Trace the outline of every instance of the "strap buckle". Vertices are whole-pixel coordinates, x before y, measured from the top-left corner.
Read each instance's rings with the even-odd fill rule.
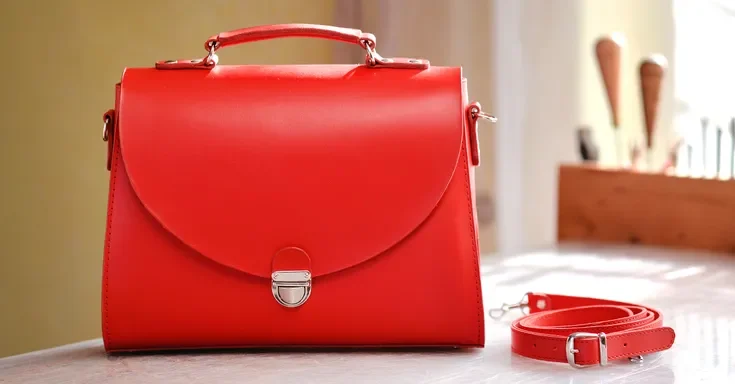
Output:
[[[575,368],[582,368],[585,366],[579,365],[575,362],[575,354],[579,352],[575,347],[574,343],[576,338],[597,338],[599,343],[599,350],[600,360],[599,365],[602,366],[607,365],[608,358],[607,347],[607,338],[605,332],[596,333],[576,332],[568,335],[566,342],[566,354],[568,363]]]

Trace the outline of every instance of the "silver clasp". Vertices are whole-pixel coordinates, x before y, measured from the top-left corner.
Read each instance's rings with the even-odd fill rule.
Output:
[[[272,294],[278,303],[285,307],[292,308],[298,307],[304,304],[309,298],[311,291],[311,273],[307,270],[287,270],[285,271],[276,271],[272,273]]]
[[[508,311],[516,309],[521,309],[524,314],[528,314],[525,310],[529,308],[528,299],[529,293],[526,293],[518,303],[510,304],[504,303],[498,308],[493,309],[489,310],[489,316],[494,319],[498,320],[504,316]]]

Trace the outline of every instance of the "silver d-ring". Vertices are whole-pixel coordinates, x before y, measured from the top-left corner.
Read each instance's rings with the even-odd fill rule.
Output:
[[[373,67],[376,63],[376,54],[373,47],[371,45],[368,40],[363,40],[364,45],[367,53],[367,58],[368,64]]]
[[[208,53],[204,60],[205,64],[210,65],[216,65],[218,62],[218,56],[215,52],[219,46],[219,43],[216,41],[212,41],[208,43],[209,49],[208,48]]]
[[[110,122],[110,118],[109,117],[105,117],[103,126],[102,139],[104,141],[108,141],[109,137],[109,133],[108,126]]]
[[[360,39],[359,41],[361,46],[366,49],[369,47],[374,49],[375,48],[374,44],[375,44],[374,42],[368,39]]]

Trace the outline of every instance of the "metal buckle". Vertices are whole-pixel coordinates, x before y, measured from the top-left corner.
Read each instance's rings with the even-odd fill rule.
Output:
[[[575,359],[575,354],[579,352],[574,345],[575,338],[597,338],[599,342],[599,348],[600,360],[599,365],[602,366],[607,365],[608,358],[607,347],[607,341],[606,334],[603,332],[598,333],[576,332],[569,335],[566,342],[566,354],[568,362],[570,365],[576,368],[583,368],[584,366],[576,364]]]
[[[378,64],[382,64],[391,62],[393,60],[384,58],[379,54],[374,46],[370,42],[366,40],[362,40],[360,45],[364,45],[366,52],[366,64],[372,67]]]

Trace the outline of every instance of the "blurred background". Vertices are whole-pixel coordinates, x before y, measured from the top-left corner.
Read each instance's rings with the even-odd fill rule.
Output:
[[[480,123],[482,166],[476,170],[481,249],[484,254],[510,253],[555,242],[556,171],[560,163],[581,161],[575,132],[580,125],[590,126],[601,152],[600,163],[614,163],[613,138],[608,105],[594,54],[594,42],[602,35],[618,32],[625,36],[621,73],[620,121],[628,141],[642,140],[644,128],[637,68],[642,59],[653,53],[665,56],[667,63],[660,98],[654,159],[663,162],[671,145],[680,137],[692,138],[694,158],[706,157],[700,127],[700,118],[727,121],[733,112],[731,91],[735,90],[735,49],[735,0],[194,0],[62,1],[28,0],[0,2],[0,38],[7,54],[0,64],[2,84],[0,111],[0,357],[100,336],[100,283],[109,172],[105,169],[106,144],[101,141],[102,113],[114,104],[114,87],[125,67],[150,66],[159,59],[202,57],[204,40],[219,32],[255,25],[282,23],[316,23],[358,28],[375,34],[382,56],[425,57],[438,66],[462,66],[469,81],[470,98],[481,102],[485,110],[500,117],[496,125]],[[358,47],[321,40],[284,39],[243,45],[220,53],[222,64],[360,63],[364,53]],[[733,137],[727,132],[721,146],[728,149]],[[705,166],[687,164],[698,172],[706,172]]]

